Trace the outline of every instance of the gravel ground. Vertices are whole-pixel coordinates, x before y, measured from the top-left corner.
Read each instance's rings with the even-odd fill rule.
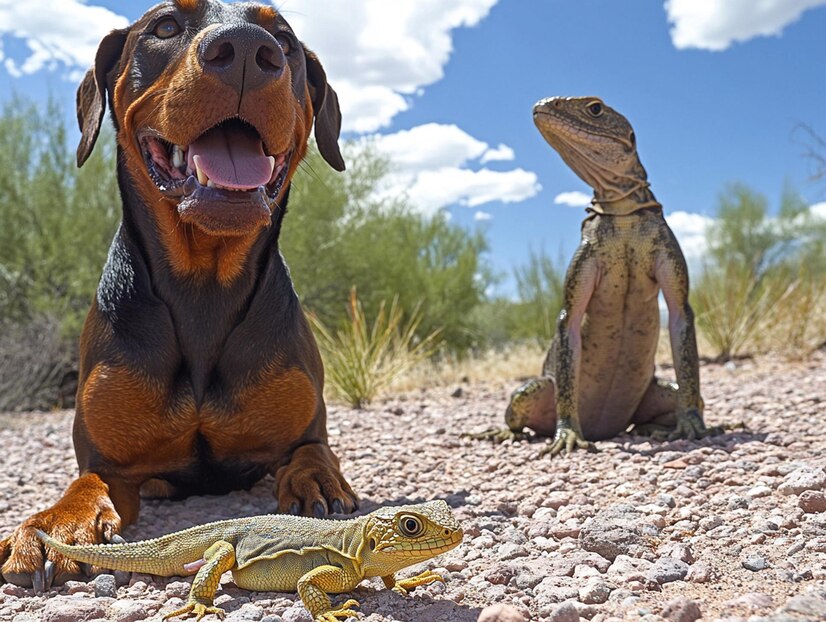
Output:
[[[501,425],[506,398],[515,381],[425,389],[396,397],[362,411],[333,406],[330,410],[330,439],[367,512],[382,504],[446,498],[467,532],[462,546],[408,573],[432,568],[442,572],[448,582],[420,588],[408,599],[381,588],[379,580],[365,582],[355,593],[366,621],[476,621],[485,607],[499,605],[481,615],[487,622],[525,619],[563,622],[625,620],[691,622],[695,620],[764,621],[826,620],[826,356],[820,354],[798,364],[769,359],[702,368],[707,422],[748,426],[702,442],[655,442],[628,436],[598,444],[599,454],[580,453],[561,459],[537,458],[540,442],[499,445],[460,439],[458,434]],[[26,516],[55,500],[75,472],[71,440],[71,412],[0,416],[0,533],[6,534]],[[142,575],[105,576],[90,583],[70,583],[41,597],[17,586],[0,585],[0,620],[63,622],[103,619],[125,622],[157,619],[183,604],[191,579],[160,579]],[[263,513],[272,510],[270,478],[250,490],[222,498],[196,497],[179,503],[145,501],[139,522],[125,531],[127,540],[143,539],[210,520]],[[227,621],[312,622],[294,595],[248,592],[235,588],[227,573],[215,602],[227,610]]]

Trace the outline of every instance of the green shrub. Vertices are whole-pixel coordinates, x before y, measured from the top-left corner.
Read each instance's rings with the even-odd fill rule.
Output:
[[[420,340],[415,335],[422,318],[420,310],[417,306],[408,315],[408,321],[404,322],[404,313],[396,297],[387,309],[382,301],[371,325],[353,287],[350,294],[347,310],[348,320],[332,331],[316,315],[309,316],[325,362],[325,375],[328,387],[352,406],[360,408],[368,404],[382,391],[389,387],[396,378],[431,356],[438,348],[438,331],[430,333]]]
[[[804,201],[788,187],[784,190],[778,215],[770,217],[766,198],[741,185],[732,185],[721,197],[717,216],[708,233],[709,261],[691,293],[698,329],[717,357],[724,360],[734,356],[770,350],[790,352],[798,348],[810,350],[826,340],[823,330],[823,302],[826,277],[826,223],[813,217]]]
[[[38,314],[60,319],[61,332],[68,341],[76,340],[93,297],[110,242],[120,217],[120,200],[115,177],[115,156],[111,132],[104,132],[93,155],[81,170],[75,167],[73,150],[67,143],[63,112],[52,102],[43,110],[17,96],[6,103],[0,115],[0,221],[3,225],[0,229],[0,319],[21,321]]]
[[[301,168],[292,186],[289,208],[280,242],[303,305],[329,326],[344,319],[341,304],[352,287],[357,287],[365,313],[375,317],[384,301],[397,298],[400,308],[408,311],[420,305],[422,316],[416,332],[420,339],[438,329],[446,347],[452,351],[460,351],[472,345],[478,337],[473,311],[483,301],[492,277],[483,259],[488,244],[482,231],[471,232],[451,223],[443,216],[425,217],[414,212],[400,199],[377,198],[376,193],[390,165],[372,151],[345,147],[348,172],[342,175],[330,169],[313,148]]]

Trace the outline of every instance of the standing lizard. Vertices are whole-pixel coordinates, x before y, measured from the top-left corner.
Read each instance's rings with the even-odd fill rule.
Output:
[[[626,118],[595,97],[564,98],[556,97],[538,101],[532,115],[541,134],[577,175],[593,188],[594,196],[582,229],[582,240],[568,268],[563,289],[563,303],[554,337],[540,375],[514,390],[505,417],[509,430],[472,435],[501,440],[522,435],[526,426],[540,435],[555,437],[543,453],[571,452],[575,447],[593,449],[592,441],[613,437],[631,426],[660,438],[699,438],[719,431],[704,426],[693,312],[689,304],[689,281],[686,263],[678,242],[663,217],[662,207],[650,190],[647,175],[637,155],[635,132]],[[654,370],[660,323],[658,296],[661,290],[668,308],[670,340],[677,384],[656,378]]]
[[[194,613],[199,621],[207,613],[222,615],[224,611],[212,604],[222,573],[231,570],[237,587],[257,591],[296,591],[316,622],[330,622],[356,615],[352,608],[359,604],[351,599],[334,609],[328,594],[352,591],[364,578],[381,577],[386,587],[405,595],[415,587],[444,579],[429,570],[411,578],[396,580],[394,574],[404,568],[432,558],[459,545],[463,532],[445,501],[433,501],[422,504],[381,508],[367,515],[347,520],[329,520],[283,515],[267,515],[214,522],[141,542],[117,544],[66,545],[38,530],[38,535],[46,545],[72,559],[111,569],[167,576],[190,574],[197,571],[186,606],[167,615],[163,619]]]

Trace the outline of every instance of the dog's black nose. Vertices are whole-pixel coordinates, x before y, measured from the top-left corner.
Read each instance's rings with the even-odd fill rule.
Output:
[[[245,23],[222,26],[213,30],[205,36],[200,46],[200,59],[205,72],[215,74],[225,83],[240,92],[255,90],[280,77],[283,73],[286,62],[285,55],[275,38],[263,28],[253,24]]]

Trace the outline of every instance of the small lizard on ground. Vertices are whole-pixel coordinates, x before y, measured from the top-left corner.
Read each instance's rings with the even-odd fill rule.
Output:
[[[393,575],[403,568],[425,561],[457,546],[462,540],[463,532],[445,501],[433,501],[421,504],[381,508],[367,515],[347,520],[330,520],[284,515],[267,515],[214,522],[141,542],[118,544],[66,545],[38,530],[38,535],[48,546],[72,559],[106,568],[165,576],[185,575],[197,571],[187,603],[183,608],[166,615],[164,619],[194,613],[199,621],[207,613],[222,615],[224,611],[212,605],[223,572],[231,570],[237,587],[256,591],[297,592],[316,622],[332,622],[355,615],[358,602],[351,599],[334,609],[328,594],[352,591],[364,578],[381,577],[386,587],[405,595],[415,587],[444,579],[439,575],[429,570],[411,578],[396,580]]]
[[[543,137],[595,192],[582,229],[582,240],[568,268],[563,289],[563,306],[558,319],[557,330],[540,375],[514,390],[505,416],[508,430],[471,435],[501,440],[523,436],[526,426],[542,436],[555,436],[545,453],[571,452],[575,447],[593,449],[592,441],[611,438],[631,426],[660,438],[698,438],[719,432],[704,425],[693,311],[688,302],[689,286],[687,266],[677,240],[664,219],[661,206],[649,188],[646,171],[638,158],[634,131],[627,119],[595,97],[552,98],[539,101],[534,108],[534,121]],[[668,308],[670,338],[677,383],[666,382],[653,375],[660,323],[658,296],[661,290]]]

